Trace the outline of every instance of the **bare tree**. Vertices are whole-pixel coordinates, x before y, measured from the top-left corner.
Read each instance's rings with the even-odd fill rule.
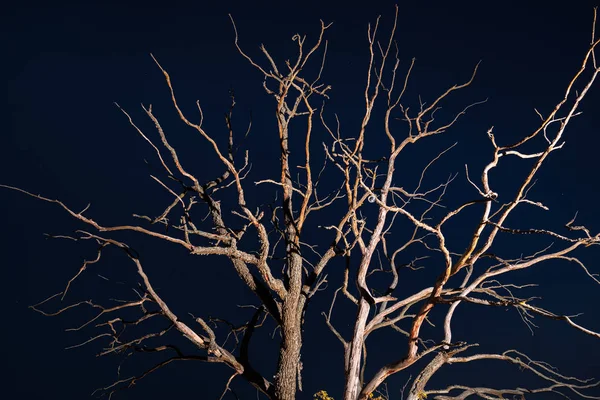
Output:
[[[415,111],[404,103],[414,60],[403,69],[395,39],[397,12],[390,34],[379,41],[379,19],[368,28],[368,61],[362,122],[347,135],[336,115],[328,113],[324,105],[331,87],[321,81],[327,53],[326,31],[331,25],[321,22],[319,36],[309,45],[305,36],[294,35],[297,52],[296,60],[281,62],[262,45],[263,62],[249,55],[239,43],[235,25],[235,44],[242,57],[264,77],[263,88],[274,101],[281,162],[277,179],[267,176],[250,181],[250,154],[237,152],[239,135],[232,125],[235,97],[225,121],[229,136],[225,147],[203,125],[203,110],[197,101],[198,116],[190,117],[179,106],[172,78],[154,57],[170,91],[172,103],[181,121],[203,138],[219,160],[222,175],[204,183],[190,172],[150,105],[141,108],[155,126],[159,141],[138,127],[128,112],[121,109],[134,130],[152,147],[162,167],[163,177],[150,176],[174,197],[157,216],[134,215],[141,223],[110,226],[86,216],[87,207],[79,212],[62,202],[12,186],[0,185],[59,206],[85,226],[74,235],[54,237],[93,241],[99,246],[94,260],[84,262],[62,291],[31,307],[44,315],[56,315],[79,306],[92,306],[98,313],[75,330],[95,326],[101,331],[88,341],[109,341],[101,354],[131,354],[135,352],[164,352],[172,355],[149,370],[116,381],[98,391],[110,395],[133,384],[167,364],[179,360],[195,360],[226,364],[233,371],[222,395],[229,391],[231,381],[239,375],[270,399],[291,400],[302,390],[303,321],[311,299],[328,286],[328,271],[334,263],[344,269],[343,282],[335,291],[323,320],[342,345],[344,353],[345,400],[364,400],[381,390],[387,379],[401,371],[410,371],[413,377],[406,388],[405,399],[463,399],[473,396],[487,399],[524,398],[529,394],[553,392],[591,398],[585,391],[598,386],[600,381],[570,377],[512,348],[498,354],[477,352],[477,344],[453,339],[453,317],[460,304],[471,303],[481,307],[513,307],[527,325],[535,315],[561,321],[584,334],[600,338],[600,334],[578,324],[574,317],[549,310],[523,293],[531,286],[513,284],[512,273],[553,260],[567,261],[582,269],[597,284],[600,280],[578,259],[575,251],[599,244],[600,235],[571,219],[562,232],[540,227],[513,227],[506,222],[518,206],[549,210],[541,201],[528,196],[538,173],[554,151],[562,148],[566,130],[600,71],[594,52],[600,40],[593,35],[580,67],[553,110],[523,138],[514,143],[505,143],[489,129],[489,160],[475,180],[465,164],[465,179],[472,189],[454,208],[446,205],[445,194],[457,175],[428,188],[424,179],[428,171],[450,148],[439,153],[420,171],[397,170],[397,160],[419,142],[443,135],[478,102],[463,105],[460,112],[435,118],[441,107],[474,81],[478,65],[464,82],[450,87],[429,103],[421,102]],[[253,315],[246,323],[239,326],[222,319],[176,315],[159,293],[135,250],[112,235],[123,230],[178,245],[193,255],[225,258],[256,298]],[[136,298],[106,307],[96,300],[76,302],[52,312],[46,310],[50,301],[63,300],[91,264],[98,262],[107,247],[120,248],[133,264],[140,281]],[[504,361],[530,372],[546,383],[538,387],[501,389],[455,385],[442,388],[431,387],[430,380],[442,367],[482,360]],[[248,351],[253,336],[266,319],[273,321],[280,333],[277,373],[272,381],[254,368]],[[394,329],[406,338],[405,348],[395,361],[381,367],[373,374],[366,376],[367,338],[381,328]],[[429,286],[404,288],[412,294],[399,296],[399,269],[415,268],[416,262],[427,257],[432,258],[437,277]],[[555,243],[541,249],[519,249],[523,255],[515,259],[498,254],[495,244],[501,235],[536,235]],[[497,192],[490,172],[502,168],[505,158],[521,159],[525,174],[512,194]],[[461,220],[473,230],[464,250],[449,247],[447,226],[467,211],[475,208],[476,219]],[[337,297],[343,296],[357,307],[351,337],[345,337],[332,322]],[[191,354],[170,343],[147,347],[148,340],[161,337],[173,329],[198,349]],[[151,319],[164,319],[169,323],[165,329],[125,339],[124,329]],[[270,189],[278,196],[274,202],[254,209],[247,195],[248,187],[256,185]],[[444,340],[427,339],[422,329],[434,308],[443,309],[444,317],[439,331]],[[373,155],[367,146],[374,128],[384,131],[387,151]],[[331,236],[325,251],[319,254],[310,229],[320,229]],[[236,340],[230,348],[216,332],[215,324],[225,324]],[[324,174],[337,174],[338,187],[321,189]],[[315,162],[320,133],[324,133],[322,165]],[[390,273],[384,288],[371,277],[378,272]],[[336,223],[325,225],[319,222],[324,211],[337,217]],[[416,175],[416,187],[400,184],[408,173]],[[120,313],[135,308],[138,317],[129,320]],[[401,265],[397,260],[409,257],[413,260]],[[402,233],[391,238],[393,229],[402,229]],[[366,213],[376,215],[375,221],[367,220]],[[421,360],[427,361],[417,369],[414,364]]]

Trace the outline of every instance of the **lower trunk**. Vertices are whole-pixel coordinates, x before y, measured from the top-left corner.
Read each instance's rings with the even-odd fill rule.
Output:
[[[362,298],[359,304],[352,341],[347,349],[347,364],[345,373],[346,377],[346,382],[344,392],[344,400],[357,400],[361,390],[360,374],[361,368],[361,360],[363,348],[365,327],[370,307],[366,299]]]
[[[300,362],[300,340],[289,340],[286,342],[285,338],[279,354],[279,362],[275,384],[275,392],[277,400],[295,400],[297,387],[299,366]]]
[[[296,332],[283,332],[282,345],[280,349],[280,353],[277,373],[275,383],[276,400],[295,400],[296,396],[299,368],[301,344],[300,329],[292,329]]]
[[[286,298],[283,303],[281,328],[282,338],[280,348],[279,358],[275,380],[275,400],[295,400],[298,387],[300,364],[300,358],[302,342],[302,320],[301,311],[304,305],[301,294],[302,260],[297,253],[292,253],[290,257],[290,288]]]

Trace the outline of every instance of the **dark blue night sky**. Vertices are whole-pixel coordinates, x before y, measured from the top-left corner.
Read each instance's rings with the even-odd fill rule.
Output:
[[[156,134],[139,104],[151,105],[191,171],[204,181],[222,173],[206,143],[177,119],[162,74],[150,57],[151,52],[169,72],[183,110],[193,115],[197,98],[203,107],[206,128],[224,145],[227,139],[224,115],[229,110],[231,90],[235,93],[234,124],[241,133],[252,117],[252,131],[242,145],[250,151],[253,179],[277,178],[279,156],[273,101],[262,91],[262,76],[236,51],[229,13],[235,18],[242,48],[259,59],[262,42],[279,61],[294,57],[293,33],[307,34],[311,44],[319,31],[319,18],[334,25],[327,31],[328,55],[322,79],[333,87],[324,111],[331,122],[337,112],[347,133],[354,135],[362,117],[367,56],[366,25],[382,14],[382,30],[390,30],[396,2],[207,2],[13,2],[2,13],[2,68],[6,83],[0,151],[0,182],[61,200],[78,211],[91,202],[88,216],[107,225],[139,222],[131,214],[158,215],[172,197],[149,177],[161,171],[152,148],[137,134],[114,103],[121,105],[148,134]],[[465,105],[488,98],[487,102],[472,109],[448,134],[419,148],[401,161],[402,177],[412,185],[429,159],[454,142],[459,142],[428,179],[431,186],[458,172],[447,201],[453,207],[475,195],[465,180],[464,163],[476,177],[492,153],[486,133],[491,126],[505,144],[531,133],[539,119],[533,108],[548,114],[579,67],[590,40],[594,0],[565,2],[399,2],[398,42],[403,71],[417,58],[406,100],[416,108],[419,96],[429,100],[453,84],[468,80],[475,65],[482,60],[474,84],[446,103],[443,113],[460,111]],[[2,188],[0,202],[3,212],[0,246],[3,286],[0,297],[4,312],[0,338],[3,363],[1,399],[86,399],[94,389],[114,382],[121,361],[124,375],[141,372],[162,359],[160,354],[137,354],[126,360],[118,356],[95,357],[103,349],[101,340],[79,348],[64,350],[100,333],[92,327],[76,332],[64,332],[88,320],[94,312],[84,307],[49,319],[27,308],[62,289],[84,261],[96,257],[95,243],[48,239],[42,234],[71,235],[78,229],[89,229],[56,206]],[[578,211],[578,221],[595,233],[600,232],[598,162],[600,143],[600,84],[596,83],[565,135],[566,146],[551,155],[532,191],[551,211],[523,210],[510,221],[514,227],[543,227],[559,230]],[[225,260],[188,255],[183,249],[137,235],[119,234],[114,237],[130,244],[139,253],[155,287],[178,313],[229,318],[239,324],[249,319],[253,310],[237,306],[257,303]],[[564,323],[536,317],[534,336],[515,310],[463,305],[456,314],[454,333],[457,339],[480,343],[482,351],[498,352],[514,347],[559,368],[562,373],[583,378],[600,378],[600,340],[573,330]],[[538,303],[560,314],[580,314],[577,323],[600,332],[600,287],[573,264],[554,262],[514,275],[514,283],[540,283],[527,294],[544,298]],[[343,387],[343,349],[325,325],[321,312],[327,310],[342,270],[331,269],[330,287],[311,302],[305,327],[303,400],[322,388],[340,400]],[[225,365],[187,361],[169,365],[117,395],[116,399],[218,399],[231,372]],[[72,286],[65,304],[90,299],[109,305],[112,299],[131,298],[137,280],[133,266],[121,252],[111,249]],[[432,381],[432,388],[452,384],[535,387],[543,383],[528,373],[500,363],[484,362],[465,366],[451,366]],[[405,351],[405,337],[385,332],[370,343],[367,375]],[[278,333],[272,341],[274,323],[266,322],[251,349],[257,367],[266,377],[275,373]],[[435,263],[423,263],[425,269],[401,275],[400,294],[413,293],[436,277]],[[507,257],[542,249],[550,243],[546,239],[511,237],[499,242]],[[515,189],[514,178],[524,175],[529,164],[512,160],[495,177],[499,193]],[[334,321],[348,338],[356,309],[347,301],[336,308]],[[249,187],[247,194],[254,206],[273,200],[274,193],[265,186]],[[577,253],[592,272],[600,272],[597,246]],[[472,229],[468,220],[456,225],[450,239],[459,248]],[[400,399],[400,390],[413,370],[389,380],[390,399]],[[232,386],[241,399],[258,398],[255,390],[238,377]],[[331,237],[315,228],[314,240],[327,247]],[[171,331],[165,339],[193,351]],[[60,302],[47,303],[45,311],[60,309]],[[432,313],[432,322],[441,324],[442,312]],[[321,128],[316,143],[330,139]],[[335,173],[324,184],[336,188]],[[378,142],[372,142],[368,151],[377,154]],[[424,330],[437,340],[435,328]],[[587,393],[600,397],[600,387]],[[560,398],[553,394],[536,398]]]

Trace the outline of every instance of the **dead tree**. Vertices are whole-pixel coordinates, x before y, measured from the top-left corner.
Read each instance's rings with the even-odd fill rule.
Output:
[[[45,315],[55,315],[84,304],[98,309],[97,315],[76,329],[94,325],[103,331],[90,340],[109,340],[103,354],[162,351],[173,355],[141,374],[121,379],[100,390],[109,394],[131,385],[161,367],[177,360],[196,360],[226,364],[233,371],[223,394],[238,375],[273,400],[295,400],[301,387],[304,316],[310,299],[323,289],[333,264],[344,267],[343,283],[332,293],[333,301],[323,320],[344,347],[345,383],[344,400],[365,400],[377,392],[390,376],[409,369],[422,359],[429,360],[407,387],[406,399],[462,399],[472,396],[489,399],[520,398],[536,393],[559,392],[582,396],[600,382],[568,377],[514,349],[497,354],[477,353],[477,344],[453,339],[453,315],[463,302],[485,307],[514,307],[527,323],[534,315],[561,321],[582,333],[600,338],[600,334],[578,324],[574,318],[548,310],[520,293],[528,287],[510,284],[511,273],[554,260],[563,260],[583,269],[590,279],[600,282],[574,254],[576,250],[600,244],[600,235],[571,219],[562,233],[541,227],[512,227],[506,221],[517,207],[548,207],[527,195],[538,173],[554,151],[561,149],[566,130],[600,71],[594,52],[599,42],[594,36],[578,70],[553,110],[526,136],[514,143],[506,143],[489,128],[489,161],[476,180],[466,168],[465,178],[473,188],[458,207],[443,208],[446,191],[456,176],[427,189],[422,183],[427,170],[447,152],[441,152],[420,172],[417,187],[408,190],[396,168],[397,160],[417,144],[444,134],[477,103],[468,104],[451,118],[435,118],[440,106],[474,81],[477,65],[465,82],[451,86],[430,103],[421,102],[415,111],[403,104],[414,61],[401,73],[394,26],[383,41],[378,40],[379,18],[368,30],[369,65],[367,70],[362,123],[347,134],[323,106],[331,87],[321,82],[328,47],[323,37],[330,25],[322,22],[315,44],[307,45],[305,36],[294,35],[298,58],[282,63],[262,45],[263,62],[247,54],[239,44],[234,24],[236,48],[249,64],[264,76],[263,88],[273,100],[277,131],[280,154],[280,177],[249,180],[250,155],[236,153],[236,133],[231,122],[234,100],[225,121],[230,136],[226,148],[218,144],[213,133],[204,129],[202,106],[197,102],[198,116],[190,117],[181,110],[170,74],[154,59],[166,79],[173,105],[183,123],[203,137],[221,163],[222,175],[203,183],[189,171],[150,105],[142,109],[155,126],[157,139],[140,129],[128,112],[121,109],[131,125],[153,149],[162,166],[163,178],[152,176],[174,199],[155,217],[135,215],[142,222],[115,226],[103,224],[61,202],[11,186],[2,186],[59,206],[85,226],[71,239],[94,241],[100,247],[94,260],[85,262],[61,292],[32,307]],[[147,274],[136,252],[127,244],[110,235],[120,231],[128,231],[180,246],[194,256],[226,258],[243,283],[255,294],[257,306],[252,318],[242,326],[231,326],[232,334],[241,335],[238,348],[222,346],[206,316],[194,317],[195,326],[171,310]],[[50,300],[64,299],[89,265],[100,260],[105,247],[119,247],[134,265],[141,283],[136,299],[106,307],[95,301],[75,302],[54,312],[45,311]],[[548,384],[542,387],[501,389],[455,385],[444,388],[431,388],[428,381],[443,367],[486,359],[508,362],[537,376]],[[262,376],[252,365],[248,350],[253,334],[267,317],[281,329],[275,380]],[[428,287],[410,288],[411,296],[397,297],[399,258],[414,247],[425,256],[437,257],[436,278]],[[406,337],[405,349],[395,362],[382,366],[373,376],[365,376],[367,337],[381,328],[395,329]],[[555,245],[511,260],[492,250],[499,235],[540,235],[554,240]],[[506,157],[528,161],[529,169],[514,193],[497,193],[490,171],[502,168]],[[478,218],[469,222],[472,232],[464,251],[448,246],[446,226],[468,209],[477,209]],[[306,222],[327,210],[341,215],[335,224],[318,227],[330,234],[331,239],[324,253],[316,253]],[[343,337],[331,320],[337,295],[347,297],[357,308],[352,337]],[[151,348],[143,345],[149,338],[159,338],[172,328],[197,347],[197,353],[188,354],[171,344]],[[387,143],[379,149],[386,149],[374,159],[364,152],[373,118],[380,115]],[[281,194],[276,203],[255,210],[248,206],[247,186],[260,185]],[[126,340],[119,334],[124,326],[141,324],[150,318],[164,318],[169,328]],[[443,340],[431,343],[421,333],[433,308],[444,308]],[[339,186],[323,196],[319,185],[324,170],[337,172]],[[290,159],[290,135],[302,136],[302,164],[295,166]],[[384,290],[376,290],[368,279],[378,268],[387,270],[392,276]],[[400,220],[411,224],[404,241],[388,240],[392,228]],[[324,165],[316,167],[313,142],[324,140]],[[118,314],[127,308],[141,311],[136,320],[127,320]],[[367,207],[377,207],[376,221],[366,221],[363,211]],[[222,195],[236,200],[232,209],[222,208]],[[257,243],[253,251],[244,250],[244,242]],[[203,212],[209,216],[203,220],[196,218]],[[273,267],[282,262],[281,273]]]

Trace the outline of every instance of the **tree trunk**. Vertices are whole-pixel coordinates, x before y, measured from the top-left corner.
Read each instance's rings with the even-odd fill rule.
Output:
[[[297,252],[291,252],[288,256],[290,280],[290,287],[282,308],[282,323],[281,327],[282,337],[277,372],[275,382],[275,388],[276,400],[295,400],[296,396],[299,370],[301,348],[302,344],[302,312],[303,302],[301,296],[302,259]]]
[[[366,299],[361,298],[359,305],[353,338],[353,340],[347,350],[348,354],[348,363],[346,373],[346,383],[344,391],[344,400],[356,400],[360,392],[360,374],[362,351],[364,340],[364,334],[366,322],[370,308],[370,307]]]
[[[277,373],[275,383],[276,400],[296,400],[297,385],[300,357],[301,343],[300,330],[298,325],[298,329],[293,328],[291,329],[282,328],[283,334]]]

